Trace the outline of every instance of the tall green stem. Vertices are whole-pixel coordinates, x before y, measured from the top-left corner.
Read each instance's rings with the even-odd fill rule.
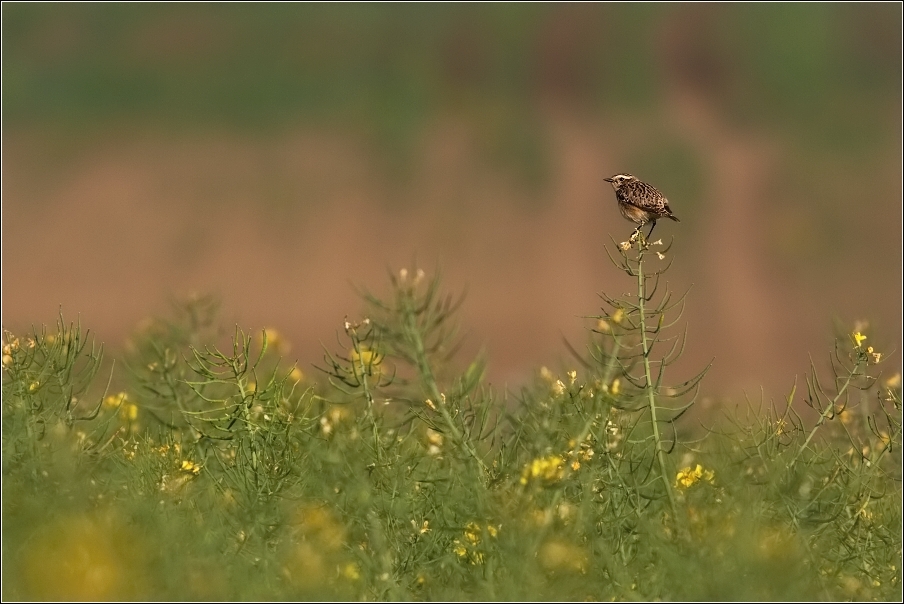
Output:
[[[424,387],[428,394],[435,402],[437,409],[441,414],[454,441],[464,448],[468,455],[474,459],[481,471],[482,477],[486,478],[488,471],[486,464],[474,448],[471,442],[467,440],[455,424],[437,384],[425,350],[423,339],[417,323],[414,309],[411,305],[410,300],[406,299],[403,306],[407,334],[414,349],[416,365]]]
[[[637,278],[638,304],[641,340],[643,353],[643,363],[645,375],[645,388],[647,395],[656,455],[660,470],[660,476],[665,487],[674,516],[676,508],[674,495],[666,468],[665,457],[658,425],[656,399],[649,357],[651,346],[647,336],[646,314],[645,305],[646,301],[645,278],[643,272],[643,260],[644,250],[641,246],[638,259]]]
[[[353,348],[357,358],[357,364],[356,371],[360,373],[361,379],[361,384],[367,403],[367,419],[371,426],[374,445],[375,454],[378,464],[382,464],[382,449],[376,417],[374,400],[368,380],[368,369],[372,362],[372,357],[370,363],[365,363],[364,358],[364,354],[361,348],[357,333],[354,333],[352,337]],[[373,350],[368,352],[374,354]]]

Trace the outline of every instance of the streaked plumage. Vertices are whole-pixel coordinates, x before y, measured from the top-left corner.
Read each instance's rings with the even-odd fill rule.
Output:
[[[636,231],[640,230],[646,223],[653,223],[647,238],[651,234],[657,219],[662,218],[669,218],[675,221],[680,222],[670,209],[667,198],[653,186],[639,180],[631,174],[617,174],[604,180],[611,183],[615,192],[619,208],[625,218],[638,224]]]

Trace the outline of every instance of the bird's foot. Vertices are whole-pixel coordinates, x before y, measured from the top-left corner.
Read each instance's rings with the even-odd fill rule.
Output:
[[[646,237],[642,231],[642,225],[634,231],[629,239],[629,243],[632,245],[636,243],[639,250],[644,250],[650,248]]]

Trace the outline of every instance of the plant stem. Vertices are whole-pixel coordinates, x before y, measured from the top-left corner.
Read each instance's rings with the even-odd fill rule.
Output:
[[[648,399],[655,450],[660,470],[660,475],[666,490],[672,512],[675,518],[676,507],[674,495],[668,477],[663,449],[658,425],[656,401],[649,358],[650,350],[650,343],[647,338],[645,308],[646,297],[645,284],[645,278],[643,274],[643,261],[644,249],[641,245],[638,257],[637,279],[638,287],[638,304],[640,327],[640,333],[643,352],[643,363],[646,382],[645,387]]]
[[[859,374],[861,361],[859,360],[851,370],[846,378],[844,383],[835,396],[822,412],[819,418],[796,454],[788,465],[789,470],[793,468],[799,458],[806,449],[818,430],[829,417],[835,413],[835,405],[848,388],[855,375]]]
[[[382,450],[376,418],[374,398],[367,377],[367,369],[357,333],[353,333],[351,338],[354,352],[357,357],[357,365],[356,370],[360,373],[361,385],[367,404],[367,419],[371,426],[374,445],[374,450],[377,461],[377,463],[382,465],[383,461],[382,456]]]
[[[461,445],[464,449],[476,462],[484,479],[488,474],[488,468],[472,445],[457,428],[440,391],[425,351],[423,340],[415,318],[415,312],[410,300],[405,299],[403,309],[407,334],[414,349],[418,372],[421,377],[424,386],[428,394],[435,402],[436,406],[443,418],[454,440]]]

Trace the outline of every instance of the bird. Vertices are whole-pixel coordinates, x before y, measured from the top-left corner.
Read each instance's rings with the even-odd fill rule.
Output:
[[[612,184],[621,213],[625,218],[638,224],[632,237],[631,242],[636,238],[645,224],[652,223],[651,229],[646,238],[650,237],[658,218],[669,218],[677,222],[681,222],[672,212],[669,206],[667,198],[657,189],[651,185],[640,180],[631,174],[619,173],[603,180]]]

